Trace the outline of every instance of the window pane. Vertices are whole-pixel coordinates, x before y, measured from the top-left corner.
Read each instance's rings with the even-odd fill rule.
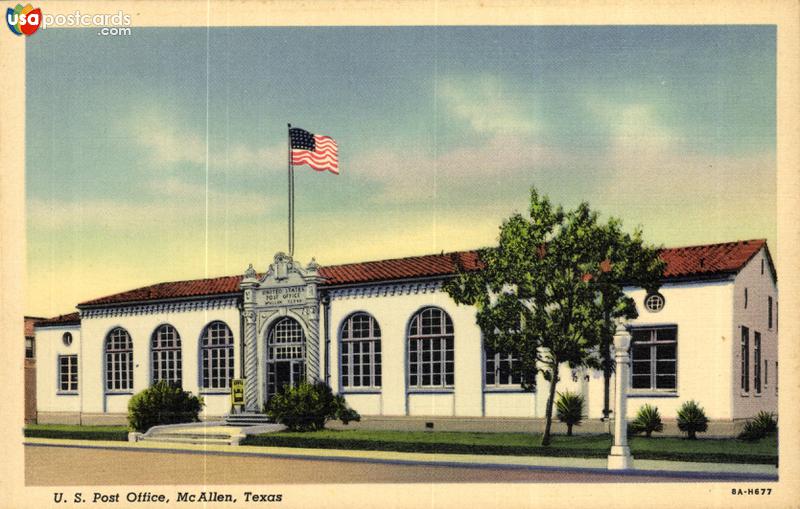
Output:
[[[657,330],[657,341],[676,341],[676,328],[661,328]]]
[[[643,360],[649,360],[651,353],[651,349],[649,345],[646,346],[634,344],[632,347],[632,358],[634,361]]]
[[[634,361],[632,364],[632,373],[635,375],[649,375],[651,371],[651,363],[648,359],[648,361]]]
[[[676,373],[676,361],[657,361],[656,366],[656,371],[658,375],[664,375],[668,374],[673,375]]]
[[[667,376],[658,375],[656,378],[657,387],[655,388],[662,389],[676,389],[676,377],[673,375],[665,375]]]
[[[662,345],[656,345],[656,355],[657,359],[662,359],[666,360],[669,359],[673,360],[676,359],[676,344],[666,344]]]
[[[637,389],[645,389],[650,388],[650,375],[632,375],[632,388]]]

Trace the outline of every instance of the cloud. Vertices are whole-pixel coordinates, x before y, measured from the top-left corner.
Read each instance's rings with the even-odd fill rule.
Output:
[[[439,186],[453,190],[475,189],[478,184],[527,176],[543,167],[568,166],[576,157],[555,146],[537,142],[525,137],[516,135],[495,135],[483,143],[454,147],[436,154],[403,153],[398,150],[385,150],[369,152],[354,158],[351,163],[353,171],[366,176],[382,186],[382,192],[372,195],[372,201],[394,203],[430,200],[434,197]]]
[[[140,231],[148,226],[161,229],[171,226],[181,226],[196,222],[205,222],[207,202],[209,219],[217,222],[221,217],[230,220],[256,220],[267,217],[274,209],[274,204],[257,193],[228,192],[210,189],[206,196],[205,186],[191,183],[175,178],[165,178],[158,181],[152,181],[146,186],[150,191],[149,196],[140,196],[139,200],[125,201],[99,198],[75,201],[56,199],[29,199],[27,203],[27,219],[32,228],[47,230],[56,230],[82,228],[96,228],[113,231]]]
[[[444,77],[437,82],[437,97],[447,112],[458,119],[467,122],[474,131],[481,134],[492,135],[515,133],[520,134],[530,134],[538,130],[532,113],[533,105],[531,100],[518,90],[511,90],[497,76],[483,75],[476,78],[466,78]]]
[[[165,115],[159,110],[137,112],[125,128],[133,132],[132,139],[146,154],[152,165],[162,168],[184,163],[204,168],[207,160],[210,168],[222,169],[255,174],[256,170],[278,166],[285,162],[286,154],[286,142],[280,142],[270,146],[252,146],[242,143],[216,137],[211,139],[207,148],[205,133],[193,128],[180,127],[175,119]]]

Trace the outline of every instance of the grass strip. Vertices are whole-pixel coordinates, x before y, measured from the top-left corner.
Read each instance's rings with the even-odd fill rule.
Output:
[[[384,451],[423,453],[488,455],[605,458],[608,454],[611,442],[609,437],[575,438],[575,442],[559,436],[551,446],[490,443],[491,439],[482,440],[483,443],[468,442],[470,436],[462,437],[462,441],[451,435],[462,435],[454,433],[443,436],[431,436],[426,440],[415,441],[411,436],[398,436],[396,441],[386,432],[372,435],[384,435],[383,438],[360,439],[349,436],[338,437],[328,432],[320,432],[323,436],[295,433],[273,433],[247,436],[242,445],[323,449]],[[683,441],[681,450],[667,450],[681,439],[651,439],[645,447],[637,448],[634,441],[631,452],[635,458],[644,459],[695,462],[753,464],[777,464],[777,454],[754,452],[741,453],[713,451],[720,448],[718,439],[707,443]],[[659,444],[652,440],[664,440],[662,449],[655,449]],[[524,441],[533,441],[537,436],[527,435]],[[685,450],[692,447],[697,450]]]
[[[128,429],[124,426],[91,426],[69,425],[37,425],[29,425],[24,428],[24,436],[34,438],[51,438],[58,439],[91,440],[128,441]]]

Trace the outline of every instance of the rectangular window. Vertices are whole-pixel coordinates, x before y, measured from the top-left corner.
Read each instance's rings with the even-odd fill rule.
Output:
[[[645,390],[673,392],[677,391],[677,326],[666,326],[653,328],[638,328],[632,330],[631,357],[632,361],[631,378],[631,387],[635,390]]]
[[[772,330],[773,322],[773,300],[771,296],[769,296],[768,299],[768,328]]]
[[[59,392],[78,392],[78,355],[62,355],[58,357],[59,383]]]
[[[31,337],[25,337],[25,344],[26,350],[25,354],[26,358],[35,358],[35,339]]]
[[[488,346],[485,350],[485,367],[484,371],[485,377],[485,386],[490,387],[513,386],[521,384],[521,375],[514,370],[515,366],[520,360],[512,354],[499,353],[492,351]]]
[[[748,305],[748,289],[746,288],[744,288],[744,308],[747,309]]]
[[[765,389],[768,385],[768,381],[769,379],[768,372],[768,367],[769,365],[768,360],[764,359],[764,376],[763,374],[764,385]]]
[[[452,336],[415,339],[409,340],[409,386],[419,388],[448,388],[454,386],[454,344]]]
[[[381,346],[380,339],[372,339],[370,340],[342,340],[342,374],[342,386],[356,389],[363,388],[381,388]]]
[[[754,363],[753,384],[756,395],[761,393],[761,336],[760,332],[755,331],[754,334]]]
[[[741,331],[741,391],[744,393],[749,393],[749,328],[742,326]]]
[[[777,397],[778,393],[778,361],[775,361],[775,387],[775,394]]]
[[[225,390],[229,389],[230,379],[234,378],[234,358],[232,346],[216,346],[214,347],[203,347],[201,351],[201,361],[203,378],[202,389],[220,389]]]

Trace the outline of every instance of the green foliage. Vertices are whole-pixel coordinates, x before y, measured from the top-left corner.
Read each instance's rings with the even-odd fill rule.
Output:
[[[583,415],[584,398],[581,394],[569,392],[559,393],[557,403],[556,401],[557,418],[566,424],[568,429],[567,435],[572,437],[572,429],[574,425],[580,425]]]
[[[777,420],[774,414],[770,412],[762,411],[756,415],[754,422],[765,431],[766,434],[775,433],[777,432]]]
[[[663,432],[663,425],[660,414],[657,407],[646,404],[640,408],[634,421],[630,422],[629,429],[632,434],[644,433],[648,439],[651,437],[653,432]]]
[[[333,394],[331,388],[323,382],[317,382],[313,384],[304,382],[295,387],[286,386],[269,400],[266,411],[273,420],[284,425],[291,431],[311,431],[323,429],[325,424],[328,420],[337,419],[346,424],[352,421],[360,421],[360,415],[354,410],[348,407],[343,396]]]
[[[128,420],[130,428],[136,431],[143,432],[154,426],[159,425],[193,422],[199,421],[199,414],[204,404],[202,397],[197,397],[186,391],[165,381],[160,381],[152,386],[134,395],[130,400],[128,406]]]
[[[532,188],[528,218],[516,213],[501,224],[497,247],[479,250],[482,269],[478,271],[459,270],[459,274],[445,285],[445,290],[458,303],[477,307],[476,320],[483,333],[486,346],[492,350],[514,354],[519,360],[515,367],[525,389],[534,391],[537,372],[550,383],[545,416],[546,423],[542,444],[549,444],[559,365],[566,363],[573,368],[584,366],[600,368],[608,355],[608,342],[613,333],[613,319],[636,317],[634,302],[621,291],[623,282],[637,282],[646,286],[656,286],[661,268],[655,249],[645,247],[638,231],[632,236],[621,233],[619,220],[612,219],[604,226],[586,202],[573,210],[565,211]]]
[[[695,433],[707,431],[708,425],[708,420],[704,412],[703,408],[698,405],[693,399],[683,404],[679,409],[677,415],[677,423],[680,430],[688,434],[688,438],[693,440],[697,438]]]
[[[24,436],[29,437],[63,439],[86,440],[121,441],[128,441],[128,430],[126,426],[93,426],[71,425],[50,425],[32,424],[26,426],[24,430]]]
[[[777,421],[773,413],[768,412],[762,411],[752,420],[748,420],[738,437],[740,440],[753,441],[758,440],[777,432]]]

